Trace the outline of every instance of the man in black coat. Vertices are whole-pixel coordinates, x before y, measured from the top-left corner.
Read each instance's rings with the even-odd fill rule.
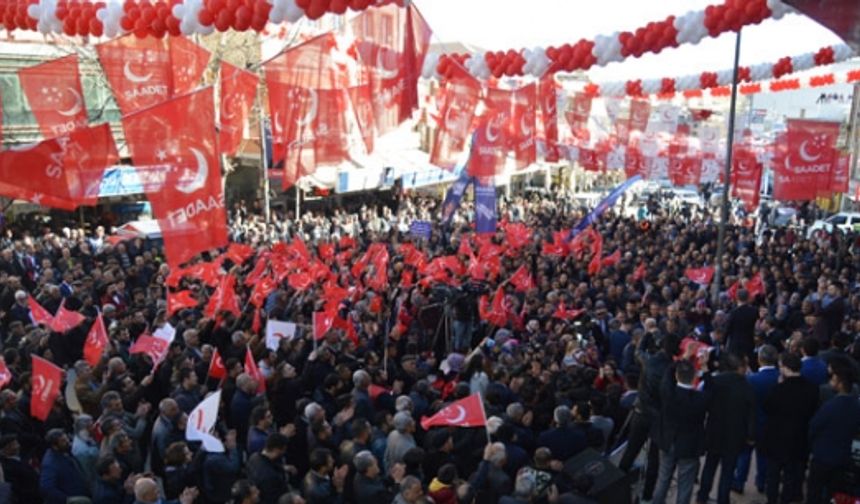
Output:
[[[826,335],[827,341],[820,341],[824,347],[828,347],[833,336],[841,330],[846,311],[846,303],[843,294],[843,285],[839,282],[830,282],[827,291],[827,295],[818,301],[816,308],[819,316],[819,321],[823,324],[824,328],[821,335]]]
[[[353,496],[355,502],[382,503],[389,503],[396,497],[397,487],[405,475],[405,465],[396,463],[390,471],[391,478],[383,478],[380,474],[380,468],[376,459],[370,451],[365,450],[357,453],[352,460],[356,473],[353,483]]]
[[[720,371],[718,375],[705,379],[705,391],[711,396],[708,409],[708,419],[705,433],[707,456],[701,476],[700,488],[697,497],[698,502],[707,502],[709,497],[717,467],[720,466],[720,479],[718,485],[717,504],[729,504],[729,499],[734,470],[738,456],[745,445],[752,443],[755,416],[753,388],[745,378],[741,358],[732,353],[724,353],[719,366]]]
[[[287,475],[283,462],[283,458],[289,446],[289,437],[279,433],[271,433],[266,440],[264,449],[260,452],[253,454],[248,460],[246,467],[248,478],[256,485],[260,492],[259,499],[260,504],[276,504],[280,496],[289,490]]]
[[[755,332],[755,325],[758,318],[758,310],[749,304],[749,292],[745,289],[739,289],[737,293],[737,301],[738,305],[729,313],[726,328],[727,351],[739,356],[748,358],[750,362],[754,362],[754,352],[755,344],[754,340]]]
[[[817,408],[818,402],[818,388],[800,375],[801,359],[797,354],[785,353],[780,357],[780,369],[782,380],[764,400],[763,408],[766,416],[762,448],[767,460],[766,492],[769,503],[777,503],[780,492],[780,483],[782,483],[782,503],[802,500],[803,465],[808,453],[807,435],[809,423]]]
[[[693,385],[696,373],[694,366],[687,360],[683,360],[665,374],[661,395],[661,419],[659,431],[660,463],[658,482],[654,494],[653,503],[664,504],[676,466],[678,470],[677,502],[685,504],[691,501],[699,465],[699,459],[704,452],[704,424],[708,403],[706,394],[697,390]]]

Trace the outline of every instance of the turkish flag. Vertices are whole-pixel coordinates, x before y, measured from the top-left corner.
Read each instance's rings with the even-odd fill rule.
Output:
[[[214,261],[197,263],[183,270],[183,275],[193,279],[196,279],[201,281],[210,287],[214,287],[218,284],[223,273],[221,267],[220,257],[219,259]]]
[[[603,240],[601,234],[594,232],[594,240],[591,246],[592,258],[588,266],[588,275],[594,275],[600,272],[603,266],[601,258],[603,249]]]
[[[528,292],[528,291],[536,288],[534,280],[525,265],[521,265],[510,279],[510,283],[515,287],[518,292]]]
[[[298,291],[303,291],[308,289],[313,283],[313,279],[308,273],[304,272],[297,273],[288,275],[288,282],[289,286]]]
[[[270,293],[277,288],[277,282],[272,278],[267,276],[254,284],[254,286],[250,301],[256,307],[261,308],[264,304]]]
[[[651,109],[650,101],[645,100],[631,100],[630,107],[629,130],[632,131],[645,131],[648,125]]]
[[[553,317],[558,319],[565,320],[574,320],[584,313],[586,311],[584,308],[580,309],[572,309],[570,310],[566,309],[565,303],[561,302],[554,313],[553,312]]]
[[[332,327],[334,322],[335,314],[327,311],[313,312],[313,335],[315,340],[319,340],[323,339]]]
[[[368,154],[372,153],[374,149],[376,136],[374,111],[373,92],[373,86],[369,83],[350,87],[348,91],[348,96],[351,103],[356,123]]]
[[[122,115],[125,116],[158,104],[167,100],[171,95],[171,82],[173,78],[173,70],[170,63],[170,53],[166,40],[153,37],[139,38],[131,34],[96,45],[97,54],[107,80]],[[192,115],[183,116],[180,120],[194,120]]]
[[[248,124],[251,111],[256,97],[259,78],[256,74],[239,68],[226,62],[221,62],[220,141],[221,152],[229,156],[237,152],[243,137],[244,128]]]
[[[646,270],[645,263],[643,262],[639,264],[639,265],[635,270],[633,274],[633,279],[634,281],[638,281],[644,279],[646,274]]]
[[[0,390],[6,385],[11,382],[12,378],[12,374],[5,362],[5,360],[0,356]]]
[[[30,310],[30,317],[34,324],[50,327],[53,319],[53,316],[35,300],[32,296],[28,296],[28,306]]]
[[[521,170],[536,162],[537,155],[536,142],[536,130],[537,86],[533,83],[515,90],[513,94],[513,115],[511,121],[512,140],[517,169]]]
[[[509,223],[505,228],[505,235],[509,246],[514,249],[518,249],[527,246],[531,241],[532,235],[532,231],[529,227],[522,223]]]
[[[548,162],[557,162],[559,159],[559,150],[558,143],[559,139],[558,124],[557,98],[556,93],[558,87],[552,75],[549,75],[541,80],[539,84],[539,102],[541,110],[544,137],[546,144],[546,151],[545,160]]]
[[[48,416],[59,393],[64,373],[62,369],[50,362],[32,354],[31,400],[30,405],[30,412],[31,416],[44,422]]]
[[[171,96],[181,95],[189,92],[198,87],[209,62],[211,55],[209,51],[183,36],[170,36],[169,41],[169,64],[172,72],[171,91]],[[222,104],[226,95],[221,94]]]
[[[830,188],[830,177],[832,168],[837,159],[835,147],[839,132],[840,124],[835,122],[789,119],[786,138],[787,142],[784,148],[779,149],[774,161],[774,198],[778,200],[811,200],[824,193]]]
[[[621,257],[620,249],[616,249],[611,255],[604,257],[601,262],[602,267],[609,267],[614,266],[620,261]]]
[[[224,255],[228,259],[229,259],[236,265],[242,265],[246,261],[253,256],[255,251],[253,247],[249,245],[238,243],[231,243],[228,247]]]
[[[481,427],[486,425],[486,417],[480,393],[476,393],[448,405],[431,417],[425,417],[421,419],[421,425],[424,430],[428,430],[432,427]]]
[[[91,326],[84,344],[83,353],[83,357],[91,366],[95,367],[100,361],[109,342],[107,333],[101,313],[100,312]]]
[[[153,369],[157,368],[158,366],[166,356],[169,348],[169,342],[164,339],[152,336],[153,335],[144,334],[139,336],[129,350],[129,354],[134,354],[141,353],[149,356],[153,362]]]
[[[217,379],[222,379],[226,377],[227,371],[222,358],[217,348],[215,348],[212,355],[209,368],[207,373],[209,377]]]
[[[57,312],[50,323],[50,327],[52,331],[60,333],[65,333],[76,327],[85,320],[84,316],[77,312],[66,309],[64,305],[65,298],[61,303]]]
[[[695,268],[687,268],[685,271],[685,276],[692,281],[703,286],[709,285],[714,275],[714,268],[706,266],[707,267]]]
[[[732,196],[743,201],[745,209],[750,212],[756,209],[759,204],[762,173],[762,164],[758,162],[754,153],[749,149],[739,146],[735,146],[734,149],[731,177],[732,181]]]
[[[478,119],[479,124],[474,136],[467,168],[468,174],[474,177],[492,177],[499,173],[503,170],[506,157],[506,147],[502,136],[503,126],[506,121],[506,116],[501,112],[490,109]]]
[[[440,109],[440,122],[430,157],[430,163],[446,170],[453,170],[466,146],[466,141],[469,136],[474,116],[480,97],[481,87],[479,82],[473,78],[469,77],[447,83],[444,93],[444,100]]]
[[[189,308],[197,308],[198,302],[193,296],[193,292],[187,290],[176,292],[167,292],[167,313],[168,317],[172,317],[178,311]]]
[[[166,101],[148,109],[122,118],[130,153],[140,175],[150,174],[152,166],[161,166],[162,185],[160,190],[148,195],[163,235],[168,263],[172,267],[178,267],[203,251],[227,245],[227,223],[214,123],[213,89],[208,87],[199,91]]]
[[[235,292],[236,277],[231,274],[223,276],[220,283],[210,298],[206,306],[204,313],[210,318],[214,317],[223,311],[227,311],[238,317],[241,313],[237,296]]]
[[[244,366],[245,368],[245,372],[255,379],[258,383],[257,393],[260,394],[266,392],[266,379],[259,369],[251,351],[250,348],[246,348],[246,353]]]
[[[32,112],[38,123],[43,137],[52,138],[70,133],[78,128],[87,126],[88,122],[87,108],[84,100],[80,78],[78,58],[77,54],[73,54],[18,70],[19,80]]]

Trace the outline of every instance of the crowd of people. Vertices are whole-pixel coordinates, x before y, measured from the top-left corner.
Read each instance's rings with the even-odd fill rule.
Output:
[[[448,226],[440,224],[440,200],[405,196],[396,209],[368,204],[361,209],[274,216],[267,225],[259,212],[237,205],[230,214],[230,239],[253,246],[256,254],[243,263],[222,260],[220,275],[234,274],[241,313],[203,314],[213,288],[199,278],[183,277],[176,288],[168,286],[170,272],[159,244],[140,239],[113,243],[99,227],[90,232],[72,227],[19,228],[8,222],[0,239],[0,332],[4,362],[12,377],[0,392],[0,501],[16,503],[314,503],[600,503],[593,476],[576,465],[577,456],[594,452],[614,459],[641,502],[729,502],[732,492],[743,492],[749,477],[767,503],[828,502],[832,493],[857,491],[850,445],[860,429],[857,377],[860,339],[860,257],[826,239],[807,240],[799,229],[775,227],[757,235],[750,227],[728,225],[718,296],[687,278],[684,271],[713,264],[718,230],[708,213],[690,220],[655,209],[646,225],[611,208],[593,225],[605,255],[619,250],[619,260],[593,271],[592,249],[548,253],[544,245],[567,233],[587,212],[558,197],[501,200],[499,233],[480,240],[473,234],[473,206],[465,202]],[[283,281],[266,297],[260,326],[250,299],[254,286],[243,281],[255,270],[258,257],[275,243],[301,237],[315,258],[320,244],[333,244],[342,261],[323,260],[342,289],[359,288],[337,308],[352,328],[332,328],[319,343],[312,338],[311,317],[322,305],[322,285],[298,289]],[[68,380],[45,422],[30,416],[32,356],[42,357],[65,369]],[[185,436],[189,413],[214,390],[221,390],[220,417],[213,434],[224,443],[224,452],[210,452]],[[471,394],[481,394],[487,427],[421,427],[422,419]],[[87,321],[62,334],[34,322],[27,302],[30,296],[52,314],[62,307],[84,314]],[[156,366],[148,355],[128,352],[133,342],[169,322],[177,332],[165,359]],[[464,266],[427,280],[404,252],[408,243],[427,258],[454,257]],[[82,358],[85,338],[101,312],[110,344],[95,367]],[[354,266],[373,243],[389,251],[387,283],[380,289],[372,267],[354,274]],[[264,338],[265,319],[295,322],[303,331],[270,350]],[[476,276],[469,264],[480,243],[498,252],[497,270]],[[167,289],[191,290],[199,305],[167,314]],[[484,308],[501,286],[506,323],[490,323]],[[532,233],[527,244],[512,246],[504,230],[509,223],[524,223]],[[413,240],[408,227],[416,219],[434,222],[431,238]],[[531,288],[517,289],[509,280],[523,265],[535,282]],[[265,381],[264,391],[244,361],[249,348]],[[220,356],[227,373],[223,379],[210,377],[213,355]]]

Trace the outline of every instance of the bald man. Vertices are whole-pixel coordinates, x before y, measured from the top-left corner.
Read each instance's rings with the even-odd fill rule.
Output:
[[[168,501],[164,501],[160,498],[158,484],[151,478],[142,477],[138,479],[134,485],[134,492],[135,500],[134,504],[192,504],[199,493],[196,488],[187,488],[183,491],[178,500]]]

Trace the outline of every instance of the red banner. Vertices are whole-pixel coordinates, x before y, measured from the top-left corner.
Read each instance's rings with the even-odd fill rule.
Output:
[[[536,143],[535,139],[536,117],[536,85],[532,83],[515,91],[513,95],[513,114],[511,122],[512,137],[517,169],[523,169],[536,162]]]
[[[32,417],[42,421],[46,420],[60,391],[60,386],[63,379],[63,370],[52,363],[33,354],[32,359],[31,396],[30,403],[30,413]]]
[[[760,200],[760,192],[762,173],[762,164],[758,162],[754,153],[748,149],[743,147],[735,146],[734,150],[731,176],[732,190],[732,196],[741,200],[744,204],[745,209],[751,212],[757,208]]]
[[[849,189],[850,161],[850,154],[843,152],[839,152],[832,173],[830,189],[831,193],[847,193]]]
[[[78,56],[74,54],[18,70],[18,76],[23,90],[34,116],[39,124],[43,138],[51,138],[69,133],[88,124],[87,110],[80,80]]]
[[[444,99],[440,112],[440,122],[430,159],[431,164],[447,170],[453,170],[460,156],[465,149],[477,105],[480,98],[480,82],[471,78],[448,82],[444,92]]]
[[[784,148],[779,148],[774,161],[775,167],[774,198],[778,200],[812,200],[829,189],[831,184],[830,177],[833,165],[836,160],[835,144],[839,134],[839,123],[793,119],[788,121],[787,143]]]
[[[173,77],[170,62],[170,53],[165,40],[153,37],[139,38],[133,35],[128,35],[96,45],[98,57],[122,115],[127,115],[167,100],[170,95],[170,83]]]
[[[249,116],[255,100],[259,78],[256,74],[244,70],[223,61],[221,61],[221,80],[220,123],[221,127],[219,136],[221,152],[227,155],[233,155],[237,152],[243,137],[243,131],[249,120]]]
[[[172,70],[171,95],[175,96],[184,94],[193,90],[201,84],[201,80],[209,62],[210,52],[185,37],[178,37],[170,36],[169,41],[169,63]],[[222,93],[222,104],[224,98]]]
[[[505,121],[505,114],[489,109],[479,119],[479,124],[474,136],[467,168],[469,175],[479,177],[490,177],[500,173],[504,166],[506,150],[504,141],[502,137]]]
[[[630,131],[646,131],[651,110],[650,102],[643,100],[632,100],[630,104],[630,112],[629,127]]]
[[[63,162],[68,181],[68,197],[78,205],[92,206],[97,203],[102,180],[106,169],[119,163],[120,159],[110,126],[107,122],[96,126],[78,128],[64,139],[59,140],[65,144]]]
[[[699,185],[702,173],[702,163],[703,161],[701,156],[684,156],[680,157],[669,157],[669,176],[674,186]]]
[[[638,148],[628,147],[626,151],[624,168],[626,177],[630,178],[637,175],[642,175],[644,178],[647,174],[643,173],[644,167],[644,158]]]
[[[65,136],[33,144],[12,147],[0,153],[0,195],[14,199],[26,200],[39,205],[66,210],[74,210],[77,205],[69,196],[70,179],[63,166]]]
[[[576,93],[569,102],[569,106],[565,113],[565,117],[570,127],[572,135],[576,138],[582,140],[587,139],[587,122],[591,112],[592,102],[592,96],[584,93]],[[584,134],[582,130],[586,130]]]
[[[163,177],[161,190],[148,195],[161,228],[168,262],[172,268],[177,268],[201,252],[226,245],[227,241],[226,215],[214,123],[213,89],[209,87],[196,92],[169,100],[147,110],[124,117],[123,123],[131,156],[137,168],[161,166]]]
[[[558,143],[559,141],[558,122],[557,99],[556,93],[557,89],[557,85],[552,75],[539,81],[539,102],[541,109],[543,132],[546,144],[546,149],[545,160],[548,162],[557,162],[560,156]]]

